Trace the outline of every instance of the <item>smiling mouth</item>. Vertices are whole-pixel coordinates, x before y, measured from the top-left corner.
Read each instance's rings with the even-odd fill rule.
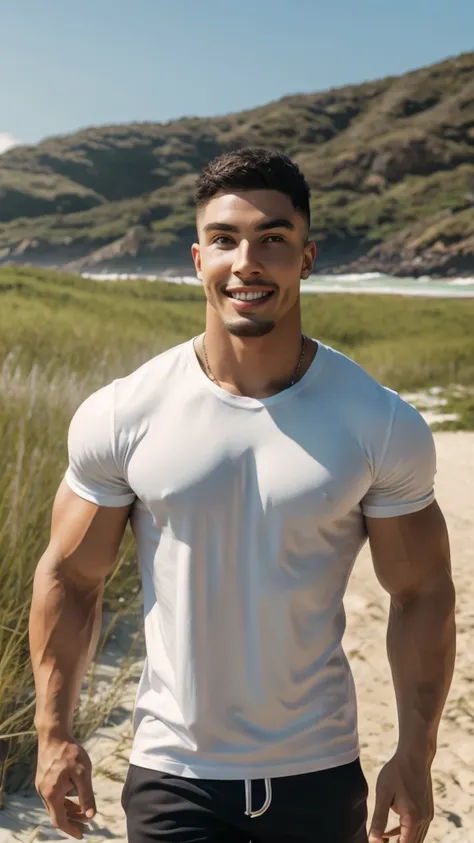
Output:
[[[253,291],[249,292],[235,291],[226,291],[225,295],[234,300],[244,302],[259,302],[269,299],[274,293],[273,289],[270,291]]]

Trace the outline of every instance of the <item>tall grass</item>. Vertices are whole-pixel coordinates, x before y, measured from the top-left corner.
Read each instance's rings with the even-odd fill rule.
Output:
[[[0,754],[1,765],[0,793],[5,785],[8,770],[16,764],[16,782],[25,767],[18,762],[30,760],[35,743],[32,728],[34,701],[31,670],[28,655],[27,628],[33,569],[48,541],[51,505],[66,459],[64,435],[68,419],[80,400],[101,381],[98,372],[92,373],[89,379],[75,377],[73,372],[56,369],[51,364],[43,369],[36,363],[26,372],[20,366],[21,350],[5,357],[0,373],[0,526]],[[130,534],[128,533],[122,547],[119,566],[108,587],[107,602],[117,614],[136,609],[136,577],[133,573]],[[123,677],[123,671],[108,691],[97,698],[94,674],[91,670],[87,691],[76,721],[77,733],[85,737],[98,725],[112,705]],[[125,604],[119,603],[117,579],[125,590]],[[108,631],[104,630],[101,647],[106,643]]]
[[[66,433],[71,416],[84,398],[102,385],[129,372],[164,349],[198,333],[204,328],[204,302],[201,290],[169,284],[142,282],[99,283],[81,278],[33,270],[6,268],[0,270],[0,759],[0,793],[8,781],[15,785],[24,762],[32,768],[34,737],[32,726],[34,696],[27,642],[27,627],[33,570],[48,542],[52,500],[66,467]],[[350,354],[383,382],[397,389],[415,389],[433,385],[474,384],[474,301],[428,300],[389,297],[311,295],[303,298],[304,330]],[[127,531],[121,550],[119,566],[107,585],[105,603],[115,623],[123,613],[136,612],[139,598],[131,534]],[[96,727],[113,705],[121,680],[99,699],[92,669],[83,703],[76,720],[78,736],[84,737]]]

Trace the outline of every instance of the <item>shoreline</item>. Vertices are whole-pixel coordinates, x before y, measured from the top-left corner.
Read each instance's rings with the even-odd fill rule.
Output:
[[[301,292],[311,294],[323,293],[346,294],[395,295],[432,298],[474,298],[474,277],[461,277],[441,279],[433,279],[427,276],[416,278],[402,278],[374,273],[350,273],[338,275],[321,274],[310,275],[311,281],[301,285]],[[131,281],[146,280],[150,282],[156,281],[200,287],[201,283],[194,275],[179,275],[166,270],[161,273],[133,272],[81,272],[81,277],[98,281]]]

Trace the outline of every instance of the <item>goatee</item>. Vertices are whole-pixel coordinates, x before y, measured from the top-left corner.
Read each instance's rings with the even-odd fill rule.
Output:
[[[275,326],[275,322],[270,320],[264,321],[258,321],[244,320],[246,321],[232,322],[224,322],[224,325],[228,333],[234,336],[241,337],[261,337],[271,332]]]

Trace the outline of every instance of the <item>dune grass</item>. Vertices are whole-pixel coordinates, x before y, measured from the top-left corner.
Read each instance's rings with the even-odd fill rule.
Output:
[[[69,421],[82,400],[101,385],[130,372],[157,353],[200,332],[204,328],[205,303],[200,289],[156,282],[101,282],[36,270],[7,267],[0,270],[0,556],[0,791],[18,782],[17,770],[32,769],[34,754],[33,714],[34,696],[28,653],[27,628],[32,578],[36,564],[48,543],[52,499],[67,466],[66,437]],[[348,353],[384,383],[396,389],[415,390],[437,385],[448,388],[454,397],[453,384],[471,388],[474,382],[474,300],[440,300],[373,296],[307,295],[303,299],[304,331]],[[131,535],[127,529],[120,555],[120,564],[107,586],[105,604],[115,624],[123,613],[138,612],[140,601]],[[78,735],[83,739],[108,715],[120,690],[124,671],[107,693],[98,694],[92,670],[76,723]],[[471,397],[462,389],[460,394],[466,407],[461,427],[474,426]]]

